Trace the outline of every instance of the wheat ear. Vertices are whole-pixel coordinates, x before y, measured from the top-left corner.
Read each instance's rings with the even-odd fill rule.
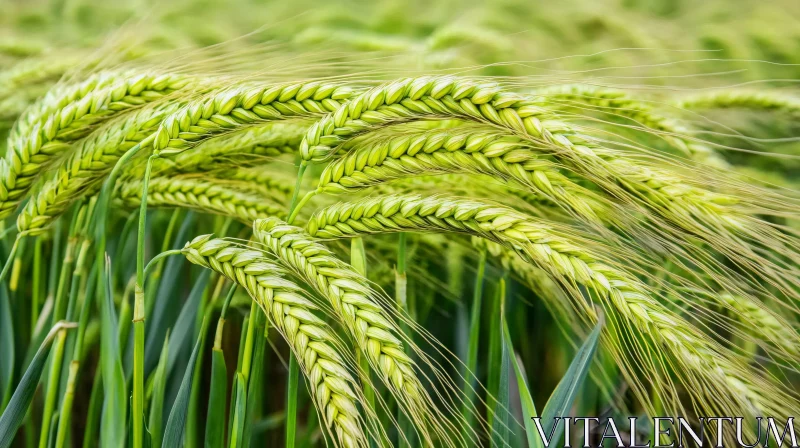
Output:
[[[452,438],[459,435],[444,431],[430,407],[431,400],[417,376],[415,365],[404,349],[402,332],[373,297],[372,289],[366,279],[300,228],[290,225],[279,219],[272,217],[256,221],[253,226],[255,238],[295,271],[329,301],[336,316],[351,334],[361,350],[367,357],[371,367],[375,370],[400,404],[419,426],[433,424],[443,444],[452,445]],[[426,446],[432,446],[432,442],[422,426],[418,430]]]
[[[699,109],[725,109],[732,108],[773,111],[795,116],[800,115],[800,97],[788,95],[784,92],[779,92],[744,90],[716,90],[710,92],[684,97],[674,103],[676,107],[692,110]]]
[[[100,188],[105,177],[124,153],[150,135],[157,127],[166,115],[178,108],[178,103],[152,108],[146,108],[106,125],[98,132],[81,141],[72,153],[57,166],[55,174],[34,193],[17,219],[17,228],[21,232],[37,233],[46,227],[69,208],[73,203],[83,197],[96,193]]]
[[[271,197],[249,191],[238,190],[234,187],[218,180],[193,177],[157,177],[150,179],[148,186],[147,205],[151,207],[182,207],[195,209],[204,212],[233,217],[248,224],[258,219],[273,216],[286,216],[286,207]],[[138,207],[141,201],[143,180],[130,180],[121,183],[116,196],[128,207]]]
[[[163,150],[167,149],[181,151],[194,147],[200,142],[214,135],[229,133],[245,126],[297,117],[306,117],[325,114],[339,108],[341,101],[351,97],[350,89],[337,84],[317,82],[304,82],[264,86],[238,86],[214,93],[191,103],[181,110],[166,118],[155,134],[153,145],[154,150]]]
[[[417,134],[399,136],[376,141],[367,140],[354,145],[345,156],[328,164],[321,175],[316,192],[333,193],[352,192],[395,179],[414,176],[459,172],[483,174],[516,181],[524,187],[575,214],[588,222],[601,224],[613,220],[613,214],[602,200],[561,173],[556,164],[532,150],[528,144],[518,137],[499,134],[495,130],[465,127],[452,129],[437,129]]]
[[[217,160],[223,160],[240,156],[274,157],[295,152],[309,123],[274,122],[225,135],[202,143],[190,150],[179,154],[172,158],[177,169],[181,171],[189,171],[199,166],[204,167],[204,171]]]
[[[563,285],[580,284],[596,292],[608,309],[633,324],[640,334],[652,334],[693,374],[688,380],[687,388],[699,381],[709,387],[720,386],[720,397],[725,396],[738,400],[745,396],[746,401],[742,408],[727,410],[731,412],[747,410],[753,405],[760,410],[775,411],[775,415],[784,415],[794,397],[777,404],[764,397],[786,396],[783,390],[762,378],[753,376],[721,347],[707,338],[692,325],[653,299],[648,288],[632,275],[572,241],[564,234],[555,230],[550,223],[537,220],[503,206],[442,196],[395,195],[386,197],[364,199],[328,207],[314,214],[306,225],[310,235],[322,238],[354,237],[365,234],[410,231],[433,231],[460,232],[480,236],[512,249],[529,262],[543,269]],[[695,389],[696,394],[708,394],[708,389]]]
[[[368,447],[357,404],[364,405],[360,388],[351,374],[339,349],[343,345],[323,320],[314,314],[317,308],[305,295],[301,287],[284,278],[283,269],[267,260],[262,252],[236,246],[230,242],[206,235],[197,237],[183,248],[182,252],[189,261],[217,272],[243,287],[265,312],[273,325],[289,344],[309,384],[309,389],[326,429],[335,433],[334,444],[344,447]]]
[[[697,161],[721,168],[728,168],[728,163],[708,145],[690,139],[691,131],[670,117],[657,113],[651,105],[631,97],[625,92],[619,90],[582,85],[569,84],[535,90],[534,95],[542,95],[542,107],[552,106],[552,101],[565,101],[567,106],[586,104],[597,107],[599,111],[631,119],[639,125],[651,130],[658,131],[658,135],[671,146]]]
[[[636,195],[658,195],[653,202],[668,210],[670,218],[697,231],[699,226],[686,222],[688,218],[699,213],[716,223],[724,223],[730,226],[741,226],[741,217],[725,208],[734,201],[731,197],[713,193],[685,184],[684,179],[624,158],[617,152],[598,147],[596,140],[579,134],[567,124],[553,120],[551,114],[530,98],[502,90],[498,85],[483,83],[473,80],[448,77],[423,77],[400,80],[368,91],[354,97],[336,111],[324,117],[310,127],[300,147],[301,157],[308,162],[327,160],[344,140],[364,133],[376,126],[435,117],[456,117],[500,126],[522,137],[554,148],[556,156],[575,166],[581,174],[590,169],[605,169],[613,179],[634,190]]]
[[[37,175],[70,146],[70,142],[84,136],[98,125],[117,114],[163,98],[167,94],[186,86],[191,82],[191,78],[182,75],[166,74],[160,75],[140,74],[131,76],[122,76],[120,80],[98,89],[95,84],[87,92],[84,85],[76,91],[85,93],[69,102],[56,101],[57,107],[45,107],[21,126],[15,128],[9,138],[9,146],[5,157],[0,162],[0,218],[11,214]],[[67,94],[72,98],[75,91],[68,89]]]
[[[529,98],[503,90],[500,86],[474,80],[449,77],[422,77],[399,80],[367,91],[354,97],[336,111],[324,117],[310,127],[300,147],[301,156],[305,162],[324,161],[335,154],[335,149],[345,141],[380,126],[429,118],[459,118],[493,124],[540,145],[581,175],[595,182],[615,197],[635,202],[649,208],[684,230],[702,238],[717,250],[738,261],[747,263],[749,268],[771,278],[787,292],[796,284],[797,269],[781,266],[775,260],[758,254],[752,243],[781,251],[781,255],[797,260],[796,250],[791,249],[794,240],[735,206],[739,201],[735,196],[717,193],[693,184],[685,177],[644,160],[634,159],[624,152],[604,147],[598,139],[577,132],[574,126],[554,119],[551,113]],[[776,203],[773,196],[769,205],[785,209],[787,205]],[[736,241],[734,251],[730,246],[731,239]],[[718,238],[721,233],[732,238]],[[742,241],[741,236],[751,241]]]

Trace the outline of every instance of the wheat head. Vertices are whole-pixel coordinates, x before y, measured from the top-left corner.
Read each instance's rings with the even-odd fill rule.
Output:
[[[285,206],[270,196],[239,190],[223,181],[199,177],[155,177],[150,179],[148,186],[147,203],[148,207],[185,207],[205,212],[229,216],[248,224],[258,219],[273,216],[284,216],[286,212]],[[138,207],[141,202],[143,180],[127,180],[120,184],[116,195],[124,205],[131,208]]]
[[[175,103],[153,108],[145,108],[121,119],[106,125],[79,143],[73,152],[59,164],[52,177],[34,192],[30,200],[17,218],[17,227],[20,232],[25,231],[35,234],[45,228],[79,199],[97,192],[106,176],[124,153],[150,135],[157,127],[166,115],[177,109],[179,105]]]
[[[729,397],[738,404],[727,412],[749,411],[753,408],[782,414],[795,403],[774,403],[764,397],[786,396],[779,386],[752,374],[731,355],[688,322],[662,305],[652,297],[649,289],[634,276],[595,253],[572,242],[566,233],[556,231],[549,223],[537,220],[508,208],[489,203],[441,196],[394,195],[342,203],[320,210],[308,220],[307,229],[310,235],[320,238],[354,237],[366,234],[412,231],[460,232],[483,237],[512,249],[527,261],[546,271],[562,285],[580,284],[596,292],[608,311],[621,316],[642,334],[655,336],[674,358],[691,373],[687,379],[688,384],[705,383],[705,388],[694,389],[700,404],[711,406],[712,401],[702,401],[701,394],[708,394],[708,387],[719,387],[719,395],[713,400],[723,402],[719,397]]]
[[[198,237],[186,244],[182,251],[189,261],[222,274],[245,289],[265,312],[273,326],[289,344],[309,384],[309,389],[326,429],[335,433],[334,444],[344,447],[368,447],[367,440],[357,406],[364,406],[361,389],[352,376],[339,347],[343,345],[324,321],[314,313],[318,308],[304,296],[303,289],[284,277],[285,270],[268,260],[262,252],[236,246],[230,242],[206,235]]]
[[[0,217],[7,216],[12,213],[33,181],[49,164],[70,147],[70,142],[75,141],[115,115],[161,99],[166,95],[190,84],[191,78],[183,75],[167,74],[137,74],[124,76],[99,88],[98,84],[107,80],[102,77],[66,90],[61,97],[55,98],[52,102],[46,97],[41,107],[34,108],[35,112],[12,130],[6,155],[0,162]]]
[[[426,445],[432,445],[429,435],[422,429],[428,424],[437,425],[428,396],[417,375],[414,361],[405,353],[402,332],[375,299],[368,281],[348,264],[340,260],[327,249],[300,228],[288,224],[277,218],[272,217],[256,221],[253,226],[255,238],[292,269],[331,303],[334,313],[352,335],[358,346],[368,359],[371,367],[375,370],[403,408],[419,426],[418,430]],[[452,437],[459,437],[434,426],[443,443],[452,444]]]

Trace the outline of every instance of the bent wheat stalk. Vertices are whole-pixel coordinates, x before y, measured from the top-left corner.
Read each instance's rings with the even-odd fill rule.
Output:
[[[248,224],[258,219],[273,216],[285,216],[286,208],[273,198],[252,192],[238,190],[223,182],[192,177],[158,177],[149,179],[147,201],[148,207],[181,207],[190,208],[204,212],[230,216]],[[142,180],[129,180],[118,185],[117,196],[125,206],[133,208],[140,205],[143,185]]]
[[[368,443],[358,405],[364,407],[363,395],[340,351],[343,344],[320,317],[315,315],[316,305],[304,296],[303,288],[284,278],[284,269],[268,261],[262,252],[236,246],[230,242],[205,235],[194,239],[183,248],[182,252],[189,261],[222,274],[245,289],[268,316],[273,326],[286,340],[295,356],[309,384],[309,391],[314,400],[321,420],[328,433],[332,431],[334,445],[344,447],[367,447]]]
[[[434,446],[426,429],[430,425],[440,438],[439,443],[449,446],[455,445],[454,438],[460,437],[457,431],[448,430],[432,408],[431,400],[417,376],[417,370],[412,359],[405,353],[402,332],[374,297],[368,281],[348,264],[340,260],[301,229],[276,218],[272,217],[256,221],[253,226],[255,238],[295,271],[329,301],[336,316],[352,335],[362,353],[366,355],[371,367],[375,370],[417,427],[418,433],[426,446]]]
[[[693,394],[697,405],[710,409],[724,408],[729,412],[746,412],[750,415],[754,409],[782,416],[798,405],[796,397],[770,381],[752,374],[726,350],[709,339],[692,325],[653,299],[649,288],[632,275],[588,249],[583,248],[551,225],[504,207],[482,202],[438,196],[396,195],[343,203],[320,210],[309,221],[307,227],[309,234],[321,238],[356,237],[365,234],[411,231],[459,232],[480,236],[512,249],[527,261],[546,271],[562,285],[580,284],[595,292],[609,313],[613,313],[631,324],[641,335],[652,335],[686,371],[684,384]],[[785,397],[777,401],[766,397]]]

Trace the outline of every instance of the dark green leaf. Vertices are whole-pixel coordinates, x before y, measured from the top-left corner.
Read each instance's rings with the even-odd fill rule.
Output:
[[[559,421],[551,437],[548,436],[556,417],[566,417],[568,414],[589,370],[593,356],[596,350],[602,328],[602,321],[595,328],[576,354],[566,373],[559,383],[546,404],[541,416],[541,428],[551,441],[559,440],[564,431],[563,420]]]
[[[191,388],[196,359],[201,346],[201,341],[202,337],[198,337],[195,345],[188,365],[184,374],[182,382],[168,419],[164,434],[164,438],[161,446],[166,448],[179,447],[183,445],[184,433],[186,419],[190,398]],[[208,320],[204,319],[201,331],[201,335],[205,330]]]

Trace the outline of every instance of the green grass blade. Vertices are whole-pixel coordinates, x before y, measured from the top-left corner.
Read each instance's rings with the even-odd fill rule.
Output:
[[[102,403],[102,386],[101,375],[95,374],[89,401],[89,405],[86,418],[86,423],[84,431],[83,443],[82,448],[90,448],[96,445],[97,439],[97,433]]]
[[[495,296],[493,301],[490,321],[489,336],[488,373],[487,389],[491,394],[495,394],[498,390],[502,365],[502,340],[500,320],[502,315],[501,310],[505,285],[504,279],[501,279],[495,292]],[[495,428],[493,420],[496,406],[496,402],[490,399],[487,408],[487,420],[491,428]]]
[[[224,445],[225,423],[225,411],[227,399],[227,370],[223,351],[215,347],[212,351],[212,360],[210,386],[207,414],[205,438],[205,446],[208,448],[222,448]]]
[[[154,282],[148,287],[146,313],[148,317],[148,330],[145,339],[145,372],[150,372],[156,365],[159,359],[158,355],[160,346],[163,342],[168,328],[174,328],[174,323],[179,311],[175,305],[174,298],[179,295],[178,288],[183,283],[174,280],[181,279],[181,271],[185,262],[184,257],[171,257],[166,260],[164,268],[161,272],[160,279],[168,279],[169,281]],[[191,238],[191,233],[195,220],[195,215],[190,211],[183,219],[182,224],[173,240],[172,249],[182,247],[185,242]],[[150,292],[154,292],[151,299]],[[176,331],[172,331],[173,337]]]
[[[179,447],[183,445],[185,424],[189,403],[192,383],[196,359],[201,346],[201,341],[202,337],[198,337],[190,359],[179,390],[170,413],[164,433],[164,438],[161,446],[166,448]],[[205,331],[207,320],[204,320],[202,325],[201,334]]]
[[[485,274],[486,262],[486,252],[481,252],[475,280],[470,318],[468,347],[466,365],[467,370],[464,374],[465,382],[464,392],[465,396],[465,404],[462,412],[464,418],[467,423],[465,430],[469,432],[474,426],[474,419],[473,408],[475,397],[475,388],[478,374],[477,369],[478,356],[480,333],[482,300],[483,292],[483,282]],[[465,436],[465,440],[470,440],[472,435],[468,433]]]
[[[127,416],[128,398],[127,387],[123,371],[119,345],[118,328],[118,323],[115,311],[111,286],[113,280],[110,276],[110,260],[106,259],[104,280],[105,296],[102,302],[101,343],[100,365],[103,378],[104,400],[100,432],[101,446],[123,446],[127,437]]]
[[[248,377],[248,391],[247,407],[245,419],[245,432],[243,440],[243,446],[247,447],[251,445],[250,441],[253,433],[252,429],[252,425],[256,417],[257,407],[262,401],[261,395],[264,369],[264,358],[267,344],[268,326],[266,319],[263,313],[258,313],[260,317],[254,339],[253,358],[250,373]]]
[[[192,337],[196,332],[194,329],[195,317],[201,301],[202,297],[210,276],[210,270],[204,269],[200,274],[193,287],[186,301],[182,307],[179,315],[171,332],[172,336],[169,341],[169,356],[167,364],[167,375],[174,371],[173,370],[182,350],[187,346]]]
[[[3,283],[0,287],[0,414],[4,411],[11,397],[14,372],[15,358],[15,352],[14,329],[12,315],[7,288]]]
[[[538,436],[532,418],[538,416],[525,376],[524,368],[515,354],[507,323],[504,317],[503,324],[505,351],[509,354],[515,374],[523,416],[528,448],[543,448],[541,440]]]
[[[167,362],[169,351],[169,330],[166,335],[160,357],[154,375],[149,412],[148,427],[150,435],[150,447],[160,447],[163,437],[163,412],[167,375]]]
[[[287,409],[285,448],[295,448],[297,413],[297,401],[299,377],[299,365],[292,353],[290,358],[288,383],[287,388]]]
[[[495,398],[491,431],[491,447],[503,447],[509,439],[509,431],[511,407],[509,390],[510,356],[513,356],[504,341],[503,332],[506,325],[505,320],[505,279],[500,279],[496,306],[499,319],[493,320],[492,331],[499,333],[492,336],[492,342],[497,344],[498,367],[494,369],[496,377],[496,387],[493,391]]]
[[[232,415],[231,424],[231,431],[229,444],[229,448],[242,447],[242,436],[244,432],[244,417],[246,413],[246,409],[247,381],[245,376],[241,372],[237,372],[235,377],[234,394],[231,410]],[[290,447],[287,443],[286,448]]]
[[[0,448],[8,448],[11,444],[19,427],[24,419],[33,397],[42,374],[45,368],[50,349],[57,334],[66,328],[72,328],[77,325],[60,322],[53,327],[43,342],[20,381],[6,408],[0,418]]]
[[[542,412],[541,421],[541,428],[547,436],[556,417],[563,417],[567,416],[584,381],[588,372],[599,341],[599,337],[602,329],[602,322],[597,325],[577,352],[575,357],[546,404]],[[564,430],[563,424],[559,423],[548,440],[555,441],[559,440]]]

